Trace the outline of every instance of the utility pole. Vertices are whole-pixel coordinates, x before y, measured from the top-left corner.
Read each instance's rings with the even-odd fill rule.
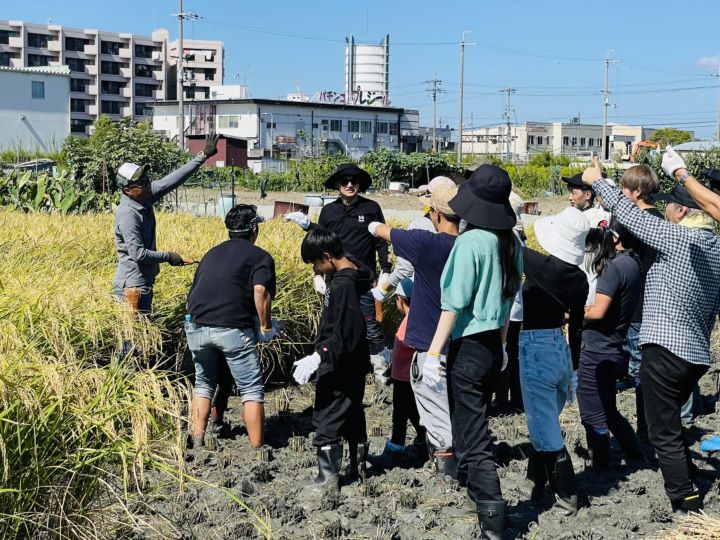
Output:
[[[602,160],[608,159],[609,155],[608,151],[607,136],[608,112],[608,107],[610,106],[609,97],[609,77],[608,79],[609,65],[612,63],[617,63],[617,60],[611,59],[611,54],[615,50],[609,49],[604,62],[604,87],[603,120],[602,143]]]
[[[514,110],[511,104],[511,95],[517,92],[516,90],[510,87],[502,89],[498,92],[507,94],[507,105],[502,117],[506,120],[506,136],[505,140],[506,144],[506,159],[510,159],[511,153],[511,143],[512,139],[511,130],[511,123]]]
[[[471,32],[467,30],[462,32],[460,61],[460,83],[459,106],[458,131],[457,164],[462,165],[462,144],[463,122],[464,91],[464,51],[466,43],[465,40],[465,34]]]
[[[720,91],[719,89],[718,100],[717,121],[717,130],[715,140],[720,140]],[[718,68],[718,73],[717,75],[719,83],[720,81],[720,65]]]
[[[187,13],[183,12],[183,0],[178,0],[178,13],[173,15],[178,17],[178,55],[176,71],[177,79],[177,88],[179,122],[178,144],[184,151],[185,147],[185,127],[184,104],[184,49],[183,26],[183,20],[188,19],[196,20],[198,16],[193,13]]]
[[[444,93],[445,90],[437,87],[442,84],[442,81],[435,78],[425,82],[428,86],[427,93],[431,96],[433,103],[433,117],[432,140],[432,151],[435,152],[437,151],[437,143],[436,128],[437,124],[436,119],[436,111],[437,95],[440,93]]]

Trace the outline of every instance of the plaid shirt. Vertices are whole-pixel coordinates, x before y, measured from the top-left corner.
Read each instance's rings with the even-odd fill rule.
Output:
[[[677,356],[693,364],[710,365],[709,341],[720,307],[720,238],[705,230],[688,228],[665,221],[641,210],[615,188],[602,179],[593,183],[593,188],[619,221],[638,239],[657,251],[657,258],[647,275],[642,323],[640,333],[640,344],[656,344],[664,347]]]

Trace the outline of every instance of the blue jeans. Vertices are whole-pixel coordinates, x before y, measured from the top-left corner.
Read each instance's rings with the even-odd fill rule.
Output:
[[[523,330],[520,335],[520,381],[527,424],[532,445],[536,451],[550,452],[562,450],[564,443],[559,418],[568,396],[568,388],[573,372],[570,350],[561,329]]]
[[[195,396],[212,399],[217,385],[221,362],[226,361],[243,402],[249,401],[264,403],[264,389],[256,344],[257,340],[253,329],[242,329],[199,326],[193,322],[185,321],[185,329],[188,345],[195,363]]]
[[[642,358],[639,342],[639,336],[641,323],[637,322],[632,322],[629,326],[624,347],[624,349],[629,358],[628,371],[628,375],[634,379],[636,387],[639,383],[639,375]]]

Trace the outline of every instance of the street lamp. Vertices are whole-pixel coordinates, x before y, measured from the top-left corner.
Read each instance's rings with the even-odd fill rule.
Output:
[[[274,122],[273,113],[269,113],[265,112],[267,113],[261,113],[261,117],[264,116],[270,116],[270,124],[271,122],[270,131],[270,135],[271,141],[270,150],[271,154],[270,156],[272,160],[274,156],[273,152],[274,140],[273,134],[274,132]]]

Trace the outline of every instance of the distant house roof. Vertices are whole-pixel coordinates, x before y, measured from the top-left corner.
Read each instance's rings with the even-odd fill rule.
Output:
[[[674,149],[678,151],[698,152],[702,152],[716,148],[720,148],[720,141],[692,141],[675,146]]]
[[[62,66],[48,66],[26,67],[16,67],[0,66],[0,72],[7,72],[28,73],[35,74],[58,75],[70,75],[71,71],[68,65],[64,65]]]
[[[278,99],[245,98],[243,99],[217,99],[195,100],[185,100],[185,104],[202,105],[254,104],[263,105],[273,105],[304,108],[355,110],[360,110],[370,112],[413,113],[418,113],[414,110],[397,107],[380,107],[339,103],[313,102],[303,102]],[[177,106],[177,100],[171,100],[161,101],[159,100],[154,104],[155,108],[166,106]]]

